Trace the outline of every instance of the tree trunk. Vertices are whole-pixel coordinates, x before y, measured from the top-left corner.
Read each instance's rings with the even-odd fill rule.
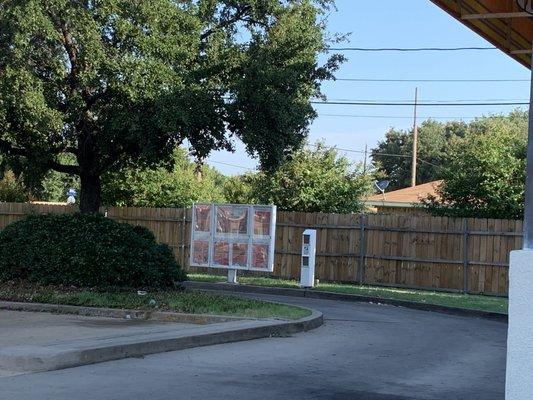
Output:
[[[82,172],[80,176],[81,189],[80,200],[80,212],[85,213],[98,213],[101,203],[101,180],[99,175],[95,174],[88,174]]]
[[[81,186],[80,201],[80,212],[85,213],[98,213],[101,203],[101,173],[98,167],[98,154],[94,138],[90,131],[86,131],[78,140],[78,148],[77,159],[80,170],[80,182]]]

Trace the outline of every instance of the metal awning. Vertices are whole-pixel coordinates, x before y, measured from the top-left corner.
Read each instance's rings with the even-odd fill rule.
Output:
[[[533,38],[533,16],[522,9],[516,0],[430,0],[498,48],[525,66],[531,69],[531,58]],[[526,5],[530,0],[520,1]]]
[[[533,0],[430,0],[443,9],[498,48],[531,70],[533,57]],[[529,115],[527,161],[525,198],[524,223],[524,237],[523,248],[533,250],[533,74],[532,76]]]

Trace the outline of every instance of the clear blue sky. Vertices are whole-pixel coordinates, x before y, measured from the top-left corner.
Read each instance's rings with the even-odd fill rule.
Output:
[[[377,1],[337,0],[337,10],[328,19],[329,32],[351,33],[347,42],[338,46],[347,47],[436,47],[491,46],[487,42],[454,19],[428,0],[383,0]],[[335,75],[339,78],[433,79],[530,79],[529,70],[498,50],[480,51],[401,53],[384,52],[380,53],[345,52],[348,60]],[[464,83],[360,82],[327,82],[322,87],[329,100],[341,99],[388,100],[412,100],[416,85],[419,89],[419,100],[475,100],[502,99],[525,100],[529,98],[529,82]],[[319,117],[313,122],[309,139],[311,143],[323,139],[327,145],[363,151],[366,142],[370,148],[374,147],[390,127],[409,129],[412,124],[412,107],[404,106],[386,107],[382,106],[315,105]],[[476,116],[510,111],[513,107],[503,106],[441,107],[419,106],[419,114],[422,119],[429,117],[462,117],[466,120]],[[256,167],[257,161],[248,157],[241,144],[237,142],[236,153],[215,152],[207,161],[225,174],[237,174]],[[374,115],[387,116],[387,118],[332,117],[323,114]],[[362,161],[362,154],[345,153],[353,161]],[[235,164],[242,168],[223,165],[216,162]]]

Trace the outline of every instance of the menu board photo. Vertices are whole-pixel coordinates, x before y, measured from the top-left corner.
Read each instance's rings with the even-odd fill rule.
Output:
[[[267,205],[239,205],[217,204],[194,204],[192,212],[191,247],[190,252],[190,266],[209,267],[272,272],[273,271],[275,236],[276,206]]]

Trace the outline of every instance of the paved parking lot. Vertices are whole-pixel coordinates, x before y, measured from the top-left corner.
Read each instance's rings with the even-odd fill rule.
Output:
[[[58,371],[0,378],[1,400],[44,399],[110,399],[117,400],[137,398],[154,400],[177,399],[344,399],[380,400],[433,399],[498,400],[504,398],[506,323],[445,315],[394,307],[323,300],[261,296],[267,298],[309,306],[325,313],[327,323],[316,330],[291,336],[212,346],[155,355],[137,359],[128,359]]]
[[[195,325],[189,324],[164,323],[153,321],[143,320],[80,316],[74,315],[0,310],[0,348],[7,346],[48,344],[77,339],[113,337],[129,334],[142,333],[169,327],[183,328]]]

